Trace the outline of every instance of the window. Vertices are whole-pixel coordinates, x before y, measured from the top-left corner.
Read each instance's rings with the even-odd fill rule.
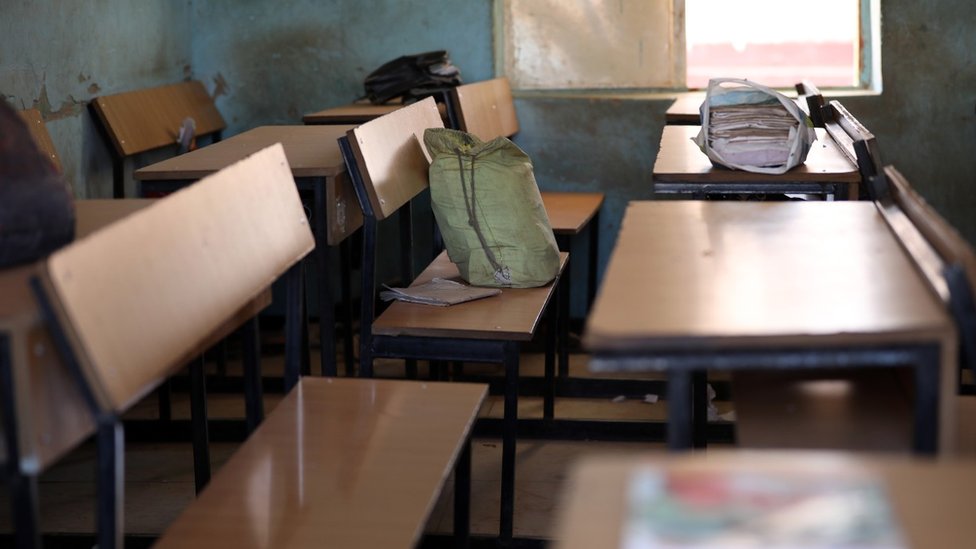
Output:
[[[795,0],[496,0],[496,18],[498,22],[499,72],[508,76],[516,89],[672,89],[704,87],[711,76],[746,77],[772,86],[788,87],[805,78],[822,87],[880,87],[879,0],[819,0],[815,2]]]

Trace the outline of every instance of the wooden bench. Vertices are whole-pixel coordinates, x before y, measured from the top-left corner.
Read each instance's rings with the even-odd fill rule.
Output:
[[[375,315],[377,224],[396,213],[407,214],[412,199],[428,187],[428,159],[422,141],[425,129],[443,126],[433,99],[428,98],[353,129],[339,142],[364,213],[361,326],[360,331],[360,373],[365,376],[372,376],[374,359],[383,357],[438,361],[468,361],[502,364],[505,372],[500,537],[503,542],[512,540],[513,528],[516,435],[518,419],[517,407],[520,345],[532,339],[544,314],[548,311],[546,376],[548,388],[544,416],[552,419],[554,366],[556,281],[544,287],[525,289],[503,289],[500,295],[448,307],[435,307],[395,301],[381,314]],[[459,278],[458,270],[442,252],[412,283],[424,283],[434,277]],[[401,246],[409,247],[412,240],[404,231],[401,223]],[[568,255],[564,253],[561,261],[564,269]]]
[[[738,422],[738,442],[746,447],[817,448],[899,451],[908,451],[911,438],[911,380],[901,372],[876,371],[831,376],[746,374],[735,376],[733,388]],[[894,167],[889,166],[871,180],[882,196],[876,203],[885,221],[930,288],[952,314],[958,331],[960,368],[976,369],[976,309],[973,304],[976,275],[976,253],[951,225],[929,206]],[[956,395],[943,392],[942,399],[954,399]],[[956,433],[945,433],[950,439]]]
[[[19,110],[19,114],[25,122],[32,136],[39,149],[48,156],[58,172],[63,172],[63,168],[59,157],[50,135],[43,120],[41,113],[36,109]]]
[[[125,195],[125,162],[136,155],[150,151],[172,147],[175,154],[180,128],[186,118],[194,120],[196,137],[210,136],[214,141],[218,140],[226,124],[216,107],[213,100],[199,81],[187,81],[180,83],[98,97],[93,99],[90,106],[110,147],[113,157],[114,196],[118,198]]]
[[[520,129],[509,80],[504,77],[463,85],[453,89],[453,100],[458,120],[457,128],[475,135],[483,141],[489,141],[498,137],[513,137]],[[583,193],[543,191],[541,195],[560,249],[568,252],[572,245],[572,241],[588,230],[586,311],[592,303],[596,292],[600,209],[604,200],[604,192]],[[560,376],[565,377],[568,373],[564,358],[560,363]],[[570,285],[567,279],[566,284],[567,292]],[[568,269],[563,277],[569,277]]]

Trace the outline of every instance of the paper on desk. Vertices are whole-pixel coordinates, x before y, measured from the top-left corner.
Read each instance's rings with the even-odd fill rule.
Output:
[[[447,306],[501,294],[501,290],[497,288],[490,288],[470,286],[451,280],[439,278],[434,278],[426,283],[406,288],[393,288],[383,285],[388,290],[380,292],[380,297],[385,301],[398,300],[413,303],[441,306]]]

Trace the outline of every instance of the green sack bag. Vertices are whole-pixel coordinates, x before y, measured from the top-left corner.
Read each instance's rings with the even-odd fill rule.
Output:
[[[520,288],[542,286],[553,280],[559,271],[560,261],[558,248],[534,176],[531,161],[525,153],[508,139],[501,137],[485,143],[471,134],[451,129],[432,128],[425,131],[424,140],[432,159],[429,171],[432,208],[450,258],[458,267],[462,277],[471,285]]]

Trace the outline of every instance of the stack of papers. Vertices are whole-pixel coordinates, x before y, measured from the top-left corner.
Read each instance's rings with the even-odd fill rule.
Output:
[[[451,280],[439,278],[434,278],[426,283],[405,288],[391,288],[386,285],[387,291],[380,292],[380,296],[384,301],[397,300],[413,303],[441,306],[447,306],[501,294],[501,290],[497,288],[474,287]]]
[[[730,163],[766,167],[781,166],[787,163],[789,159],[791,144],[797,130],[799,122],[780,102],[776,101],[765,104],[754,104],[715,106],[710,107],[708,135],[709,146]]]

